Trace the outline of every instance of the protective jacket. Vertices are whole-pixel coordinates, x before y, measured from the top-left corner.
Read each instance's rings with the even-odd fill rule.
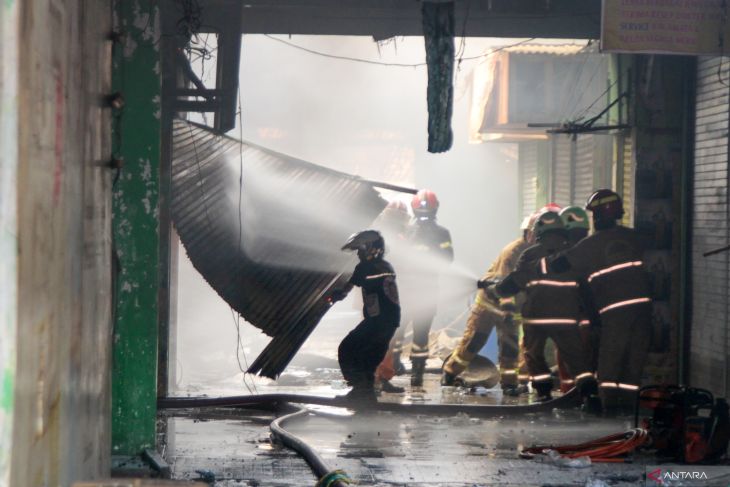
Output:
[[[620,226],[616,226],[608,229],[600,230],[582,240],[573,247],[554,258],[543,258],[540,262],[540,274],[569,272],[574,275],[578,275],[585,279],[591,291],[595,307],[601,316],[615,309],[650,302],[650,290],[648,276],[643,266],[641,247],[636,234],[632,229]]]
[[[408,227],[405,233],[405,241],[407,245],[409,255],[402,255],[399,263],[402,267],[399,271],[401,289],[405,296],[404,300],[412,309],[416,302],[425,315],[435,315],[439,294],[439,276],[448,264],[453,261],[453,248],[450,234],[447,229],[439,225],[432,219],[417,220]]]
[[[504,247],[497,258],[491,265],[483,277],[482,280],[498,280],[503,279],[515,270],[523,253],[530,245],[524,238],[520,237]],[[499,304],[500,305],[499,314],[504,314],[504,311],[519,311],[524,302],[524,297],[521,293],[515,296],[500,297]],[[486,293],[483,289],[479,289],[475,301],[476,304],[489,308],[490,306]]]
[[[521,286],[513,285],[513,292],[524,286],[526,296],[525,302],[522,308],[523,325],[577,325],[582,315],[581,302],[578,281],[573,278],[572,273],[564,273],[545,276],[535,276],[529,279]],[[518,273],[526,269],[531,269],[536,261],[566,249],[571,245],[566,238],[557,234],[545,235],[544,241],[525,250],[521,256],[516,269]],[[500,293],[508,291],[515,278],[513,273],[496,287]]]
[[[448,263],[453,261],[453,247],[450,232],[442,226],[438,225],[434,219],[419,219],[409,227],[406,236],[407,240],[411,242],[414,250],[419,253],[424,253],[431,257],[441,260]]]
[[[356,267],[350,279],[350,283],[361,288],[363,301],[363,314],[365,319],[375,320],[395,327],[399,326],[401,313],[395,272],[393,268],[387,261],[381,259],[377,260],[360,262]]]

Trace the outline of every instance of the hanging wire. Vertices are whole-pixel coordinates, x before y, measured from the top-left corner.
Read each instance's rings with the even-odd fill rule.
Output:
[[[466,30],[467,22],[469,17],[470,5],[471,1],[468,0],[466,6],[464,18],[462,26],[461,37],[460,45],[456,55],[457,62],[456,65],[456,70],[457,76],[460,71],[463,58],[465,52],[466,36]]]
[[[583,50],[583,58],[579,66],[576,70],[573,82],[570,86],[579,86],[580,82],[583,78],[583,74],[588,60],[593,54],[591,47],[592,41],[589,40]],[[559,121],[565,120],[568,115],[574,113],[580,100],[580,97],[572,97],[572,102],[566,102],[564,105],[565,109],[561,114]],[[583,89],[585,89],[585,85]]]
[[[406,67],[413,68],[427,66],[427,62],[415,63],[392,63],[352,57],[336,55],[323,52],[307,48],[294,43],[268,34],[264,34],[265,37],[302,51],[328,58],[354,62],[392,67]],[[536,39],[535,37],[523,40],[510,45],[500,47],[489,51],[480,55],[468,57],[462,57],[460,61],[468,61],[486,58],[498,52],[530,42]]]
[[[615,86],[618,81],[618,78],[612,82],[594,101],[575,118],[574,121],[578,121],[583,119],[593,107],[608,93],[613,86]]]
[[[239,177],[238,218],[238,253],[241,254],[242,250],[242,223],[243,213],[242,209],[243,177],[243,165],[244,161],[243,154],[243,130],[241,93],[239,84],[238,89],[238,108],[237,112],[239,129],[239,139],[241,142],[239,145]],[[243,382],[247,389],[252,393],[247,381],[247,378],[249,365],[242,341],[240,326],[240,313],[234,313],[237,336],[237,345],[236,354],[239,367],[243,373]],[[239,358],[239,349],[243,356],[245,365],[244,371]],[[255,382],[251,377],[251,384],[255,393],[259,393],[258,392]],[[232,313],[235,311],[231,308]]]
[[[586,84],[584,84],[582,89],[579,94],[575,98],[575,102],[570,112],[570,119],[577,119],[577,114],[576,116],[578,104],[582,98],[584,94],[586,89],[591,86],[601,67],[601,63],[596,63],[596,66],[591,76]],[[583,111],[580,112],[583,113]]]

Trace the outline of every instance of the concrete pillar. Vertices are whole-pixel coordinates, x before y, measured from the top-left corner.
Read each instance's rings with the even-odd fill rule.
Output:
[[[0,486],[8,486],[10,479],[10,462],[12,447],[12,438],[14,391],[16,368],[15,350],[17,317],[17,259],[16,182],[18,147],[17,119],[18,25],[19,4],[15,1],[9,0],[0,9],[0,148],[0,230],[0,311],[0,392]]]

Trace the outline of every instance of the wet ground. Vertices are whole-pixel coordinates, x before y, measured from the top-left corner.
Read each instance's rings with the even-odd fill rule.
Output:
[[[652,461],[650,457],[637,458],[634,464],[594,464],[584,468],[568,468],[522,458],[518,455],[522,447],[534,444],[575,443],[627,430],[632,426],[628,420],[596,418],[574,410],[491,418],[476,418],[461,414],[443,417],[353,411],[339,408],[311,407],[309,416],[287,423],[286,428],[310,444],[333,469],[342,469],[360,485],[457,486],[490,485],[547,485],[614,486],[643,484],[645,463]],[[208,475],[216,486],[294,486],[313,485],[317,482],[306,463],[293,452],[271,442],[268,425],[276,414],[270,411],[233,411],[217,409],[205,411],[194,410],[178,411],[169,418],[169,444],[167,454],[175,478],[190,479]],[[402,395],[383,395],[380,400],[408,403],[452,404],[498,404],[515,399],[503,398],[499,389],[479,390],[476,394],[454,389],[441,390],[437,374],[428,374],[425,391],[410,391]],[[345,392],[337,378],[337,371],[322,368],[311,373],[294,373],[281,384],[257,384],[258,393],[292,392],[330,396]],[[394,382],[409,388],[406,377],[396,377]],[[530,402],[530,396],[523,396],[518,402]]]

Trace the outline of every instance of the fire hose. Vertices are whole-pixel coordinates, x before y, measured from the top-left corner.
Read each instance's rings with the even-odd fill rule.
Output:
[[[626,462],[625,456],[650,443],[650,437],[647,430],[640,428],[635,428],[625,432],[611,435],[579,444],[567,445],[537,445],[526,449],[521,453],[530,455],[541,454],[548,450],[554,450],[566,458],[572,459],[582,457],[589,457],[592,462],[603,463],[619,463]]]
[[[438,415],[454,415],[460,413],[465,413],[469,415],[485,417],[543,412],[548,412],[556,408],[567,408],[575,406],[579,397],[578,389],[574,388],[558,398],[545,402],[522,405],[475,405],[453,404],[409,404],[381,402],[362,404],[363,408],[372,411],[382,411],[400,413]],[[289,403],[310,404],[358,409],[359,404],[342,397],[325,397],[308,395],[288,394],[262,394],[258,395],[235,396],[211,398],[207,397],[168,397],[158,399],[158,409],[170,409],[216,407],[241,407]]]
[[[507,406],[503,405],[447,405],[376,403],[366,405],[368,410],[374,410],[418,414],[451,415],[462,413],[478,416],[493,416],[551,411],[554,408],[574,406],[579,395],[575,388],[555,400],[535,404]],[[341,397],[330,398],[317,396],[290,394],[262,394],[257,395],[210,398],[204,397],[168,397],[158,399],[158,409],[172,409],[218,407],[249,407],[256,406],[287,405],[291,403],[310,404],[353,408],[358,405]],[[297,406],[298,410],[274,420],[270,425],[271,432],[281,443],[302,455],[319,479],[316,487],[342,487],[352,482],[343,471],[330,469],[312,447],[307,444],[300,438],[290,433],[283,427],[284,423],[307,414],[309,410]]]
[[[301,407],[297,407],[297,411],[278,418],[270,424],[270,428],[272,435],[284,445],[302,455],[314,472],[319,480],[316,487],[345,487],[345,484],[351,484],[352,482],[345,472],[341,470],[332,470],[317,453],[316,451],[303,440],[285,429],[284,424],[296,418],[304,416],[308,414],[308,409]]]

